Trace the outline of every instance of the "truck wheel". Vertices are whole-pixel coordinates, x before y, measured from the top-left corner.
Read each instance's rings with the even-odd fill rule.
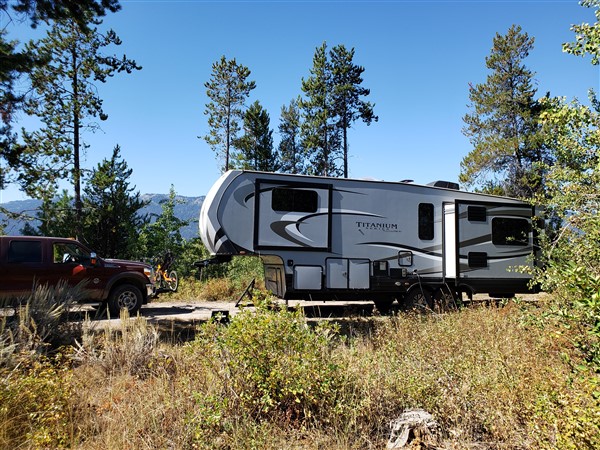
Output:
[[[432,302],[431,293],[427,289],[416,286],[407,293],[404,300],[404,304],[409,310],[413,310],[419,312],[426,312],[431,311],[433,306]]]
[[[134,315],[138,312],[142,305],[143,299],[141,291],[136,286],[129,284],[124,284],[116,287],[111,291],[108,302],[109,311],[112,317],[114,318],[118,317],[122,309],[126,309],[130,315]]]

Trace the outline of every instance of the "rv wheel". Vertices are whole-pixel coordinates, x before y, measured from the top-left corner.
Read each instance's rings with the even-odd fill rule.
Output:
[[[423,288],[416,286],[405,295],[404,303],[409,310],[414,310],[418,312],[424,312],[431,311],[433,308],[432,299],[430,291],[425,288]]]
[[[435,290],[433,297],[433,307],[434,311],[439,313],[453,310],[457,309],[457,302],[458,296],[456,292],[455,292],[447,286],[443,286]]]

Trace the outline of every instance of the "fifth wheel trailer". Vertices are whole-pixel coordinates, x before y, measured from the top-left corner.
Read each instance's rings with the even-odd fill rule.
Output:
[[[507,297],[532,291],[530,274],[520,268],[535,266],[535,207],[515,199],[460,191],[455,183],[441,182],[424,185],[402,182],[372,181],[233,170],[223,174],[210,190],[202,206],[199,223],[201,238],[216,262],[234,255],[259,255],[263,261],[266,287],[274,294],[283,299],[371,299],[382,309],[387,309],[395,299],[408,306],[433,306],[434,300],[443,303],[465,294],[486,293],[494,297]]]

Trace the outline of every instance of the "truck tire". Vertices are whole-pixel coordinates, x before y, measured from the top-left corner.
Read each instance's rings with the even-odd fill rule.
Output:
[[[108,302],[108,306],[111,317],[115,318],[119,317],[121,310],[126,309],[130,315],[134,315],[138,312],[142,305],[143,299],[141,291],[135,286],[131,284],[123,284],[113,288],[109,296]]]

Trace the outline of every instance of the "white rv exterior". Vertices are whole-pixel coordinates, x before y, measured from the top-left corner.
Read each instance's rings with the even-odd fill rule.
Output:
[[[533,220],[535,212],[531,205],[514,199],[466,192],[440,187],[401,182],[370,181],[246,171],[227,171],[212,187],[203,204],[200,215],[200,236],[210,252],[217,257],[232,255],[259,255],[264,262],[266,287],[281,298],[336,299],[372,299],[382,308],[396,300],[411,303],[419,297],[432,306],[432,298],[455,297],[461,294],[488,293],[494,296],[509,296],[530,291],[530,276],[514,268],[535,264]]]

